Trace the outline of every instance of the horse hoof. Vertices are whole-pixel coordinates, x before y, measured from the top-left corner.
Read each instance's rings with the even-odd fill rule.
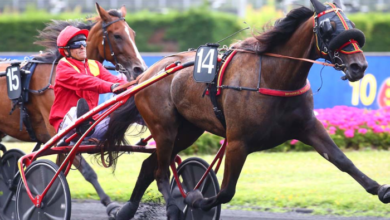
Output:
[[[121,207],[118,203],[114,202],[113,202],[109,204],[108,205],[106,208],[107,215],[109,216],[109,220],[115,220],[116,218],[116,216],[118,212],[121,208]]]
[[[193,208],[200,208],[200,202],[202,201],[203,197],[202,193],[198,190],[193,190],[195,191],[189,191],[191,192],[187,193],[187,197],[185,198],[184,203]]]
[[[109,217],[109,220],[127,220],[133,218],[136,211],[138,209],[139,203],[135,203],[127,202],[122,207],[117,203],[113,202],[108,205],[106,210]]]
[[[169,205],[168,203],[167,210],[167,214],[166,212],[168,220],[178,220],[183,219],[183,214],[176,204],[172,203],[170,203]]]
[[[108,216],[112,216],[115,214],[112,214],[118,212],[121,207],[118,203],[114,202],[111,202],[111,203],[107,205],[106,210]]]
[[[379,200],[386,204],[390,202],[390,185],[383,185],[381,186],[380,187],[378,193]]]

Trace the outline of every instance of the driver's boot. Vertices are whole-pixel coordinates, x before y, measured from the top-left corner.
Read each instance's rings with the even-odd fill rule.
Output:
[[[78,119],[82,116],[89,111],[89,107],[87,102],[84,98],[80,98],[77,103],[77,110],[76,108],[77,119]],[[79,135],[83,135],[89,128],[94,122],[95,121],[91,118],[89,118],[81,123],[80,125],[76,127],[76,131]],[[94,129],[92,129],[88,134],[87,136],[89,136],[93,134],[94,133]]]

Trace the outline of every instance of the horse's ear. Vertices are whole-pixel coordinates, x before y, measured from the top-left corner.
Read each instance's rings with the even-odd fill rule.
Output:
[[[120,9],[122,17],[125,17],[126,15],[126,9],[124,5],[120,8]]]
[[[311,2],[316,12],[316,14],[318,14],[326,10],[326,6],[322,4],[322,3],[317,0],[311,0]]]
[[[97,12],[102,20],[105,21],[107,21],[109,17],[108,13],[102,8],[101,8],[97,2],[96,3],[96,8]]]

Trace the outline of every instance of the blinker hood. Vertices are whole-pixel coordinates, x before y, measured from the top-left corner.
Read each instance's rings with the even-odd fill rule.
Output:
[[[359,47],[361,48],[364,46],[365,42],[365,36],[363,32],[358,29],[351,29],[343,32],[338,35],[333,39],[331,41],[329,45],[329,49],[333,51],[339,48],[351,39],[353,39],[356,41],[357,41]],[[346,48],[340,48],[342,49],[348,49]],[[347,48],[349,46],[348,44]]]
[[[317,12],[319,7],[320,6],[316,5],[316,15],[315,19],[316,25],[316,30],[315,32],[317,44],[318,49],[324,54],[327,54],[329,50],[332,51],[338,51],[342,53],[349,54],[353,53],[362,52],[361,48],[365,42],[365,37],[362,31],[354,28],[352,23],[338,7],[334,4],[330,3],[326,3],[324,6],[325,10],[319,13]],[[322,3],[313,0],[312,2],[315,2],[322,5]]]

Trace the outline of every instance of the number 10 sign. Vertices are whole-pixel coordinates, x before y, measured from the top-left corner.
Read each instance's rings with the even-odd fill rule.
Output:
[[[216,73],[217,65],[218,51],[216,46],[200,46],[197,51],[195,61],[193,76],[196,82],[210,83],[214,80]]]

